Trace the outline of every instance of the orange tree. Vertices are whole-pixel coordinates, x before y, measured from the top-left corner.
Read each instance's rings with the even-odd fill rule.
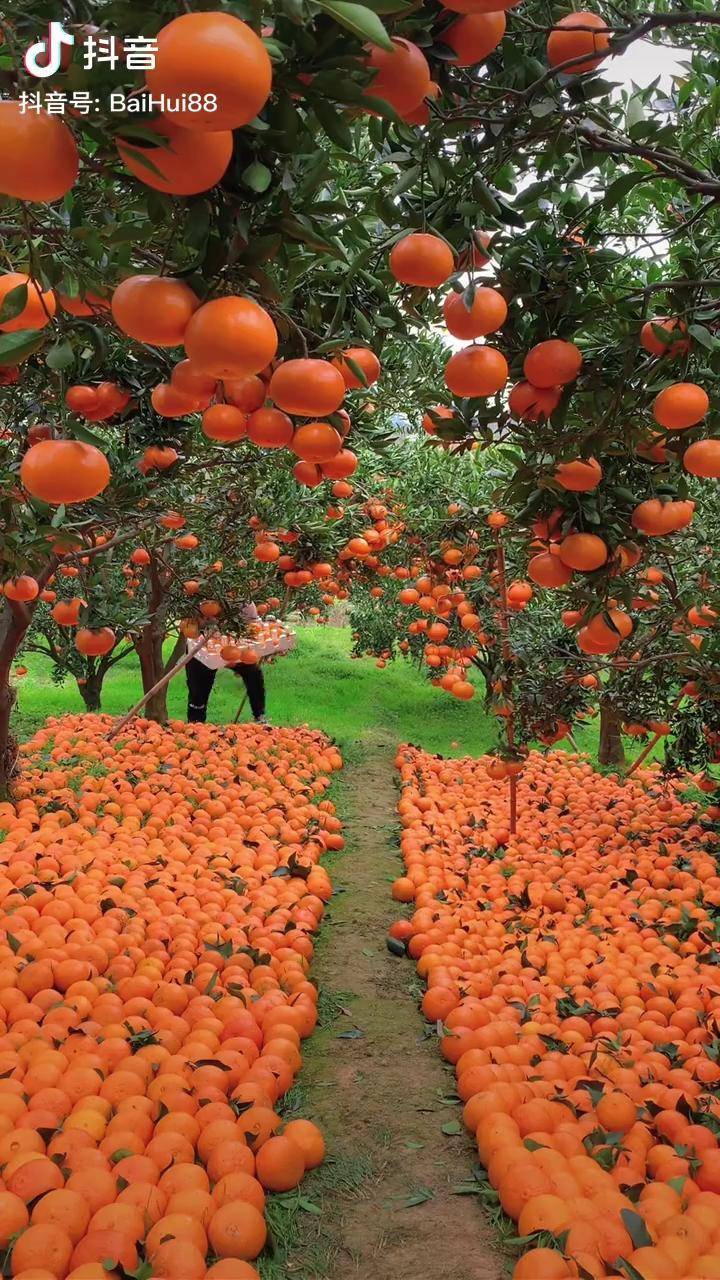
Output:
[[[36,0],[2,26],[2,68],[9,97],[0,104],[0,164],[6,273],[0,280],[0,350],[10,431],[39,403],[63,439],[40,441],[55,484],[38,483],[37,454],[16,479],[19,458],[9,442],[3,485],[9,578],[28,556],[40,587],[55,565],[43,557],[51,521],[64,530],[69,506],[106,495],[86,521],[102,518],[111,542],[142,523],[140,478],[156,481],[194,413],[202,411],[205,436],[228,444],[244,433],[292,448],[297,480],[313,485],[352,466],[342,443],[348,422],[339,411],[346,388],[361,396],[378,374],[376,354],[399,337],[412,347],[423,324],[440,316],[437,286],[459,287],[442,311],[451,333],[473,344],[452,358],[445,377],[461,432],[486,443],[498,430],[519,445],[520,458],[505,502],[541,517],[556,493],[556,464],[595,456],[613,512],[593,512],[593,498],[576,499],[574,534],[598,527],[612,551],[644,521],[641,537],[656,537],[637,498],[684,496],[677,464],[653,463],[640,494],[625,482],[636,444],[662,450],[652,433],[690,432],[693,473],[715,476],[717,445],[699,439],[715,357],[715,282],[704,265],[713,259],[717,186],[704,67],[718,45],[715,14],[667,10],[576,17],[552,29],[539,2],[485,14],[482,0],[463,2],[461,17],[432,6],[378,17],[372,8],[323,0],[302,17],[290,5],[274,13],[178,12],[174,4],[160,4],[150,22],[128,4],[103,6],[100,31],[80,18],[57,72],[41,84],[50,113],[22,110],[20,96],[38,89],[23,67],[23,53],[52,14],[46,0]],[[671,91],[612,92],[597,68],[640,38],[683,46],[691,65]],[[13,599],[0,620],[0,740],[5,741],[12,696],[6,678],[34,603]],[[82,453],[90,471],[81,489],[68,482],[81,468],[59,464],[58,445],[91,445],[84,424],[110,421],[110,413],[130,431],[99,435],[112,461],[111,490],[104,455]],[[137,35],[159,34],[154,68],[138,68]],[[502,293],[477,287],[486,252]],[[144,80],[166,114],[142,114]],[[248,426],[269,395],[276,417]],[[662,501],[662,521],[682,519],[684,510]],[[508,371],[526,383],[505,403]],[[648,236],[662,246],[656,257],[638,251]],[[500,349],[474,342],[501,329]],[[327,360],[345,348],[353,354],[334,365]],[[138,477],[137,432],[145,433]],[[169,354],[182,344],[189,366]]]
[[[298,486],[282,458],[264,456],[259,448],[246,444],[203,452],[202,468],[218,467],[216,482],[199,498],[192,482],[196,465],[166,477],[166,483],[139,500],[134,536],[114,545],[100,543],[103,554],[64,554],[48,586],[41,591],[25,648],[49,654],[55,665],[55,678],[74,673],[88,710],[99,710],[103,680],[111,668],[134,647],[139,659],[143,688],[147,694],[184,652],[186,639],[212,629],[243,635],[242,601],[255,600],[261,615],[281,616],[299,608],[321,617],[336,598],[349,595],[350,577],[338,557],[355,529],[360,530],[366,519],[352,485],[343,482],[337,499],[323,489]],[[78,652],[77,624],[112,634],[114,644],[99,656]],[[145,714],[163,722],[167,717],[166,687],[150,698]],[[76,615],[71,608],[76,601],[82,602]],[[374,453],[366,450],[371,467]]]
[[[498,713],[502,727],[500,755],[507,762],[518,758],[516,749],[531,741],[552,743],[572,734],[574,724],[600,713],[599,758],[604,765],[623,762],[623,735],[651,744],[673,732],[669,761],[693,766],[713,758],[717,727],[717,660],[715,626],[718,618],[715,503],[696,481],[691,484],[698,505],[694,521],[672,541],[623,542],[608,568],[571,576],[562,555],[578,541],[564,531],[559,507],[553,510],[550,529],[546,519],[533,520],[534,546],[514,534],[523,512],[491,510],[499,495],[507,495],[510,470],[517,454],[507,446],[453,456],[452,445],[439,448],[436,433],[430,450],[418,442],[405,446],[390,501],[403,523],[402,537],[379,566],[388,579],[380,584],[376,572],[361,575],[362,589],[354,595],[352,612],[356,652],[375,653],[381,666],[399,651],[418,661],[435,683],[459,697],[473,696],[467,673],[478,667],[485,678],[487,705]],[[425,417],[433,433],[455,429],[443,419],[438,427]],[[506,737],[512,720],[512,744]]]

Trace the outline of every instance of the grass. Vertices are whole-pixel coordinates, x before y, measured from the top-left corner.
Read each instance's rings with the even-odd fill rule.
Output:
[[[443,755],[480,755],[492,748],[496,739],[495,721],[485,712],[480,695],[471,702],[460,702],[432,686],[409,662],[399,659],[380,672],[372,659],[350,659],[350,630],[343,628],[300,627],[297,649],[267,669],[268,713],[273,723],[287,725],[307,724],[325,731],[350,752],[367,731],[380,727],[399,741],[408,741]],[[53,682],[51,660],[30,652],[22,658],[29,674],[17,683],[19,695],[14,728],[20,739],[29,737],[49,716],[82,711],[84,707],[73,677],[59,685]],[[109,672],[103,689],[103,710],[115,716],[126,712],[142,694],[137,660],[131,655]],[[209,718],[216,723],[232,722],[244,689],[241,682],[227,671],[217,676],[209,708]],[[186,719],[186,686],[182,674],[171,683],[168,704],[172,718]],[[577,732],[578,747],[596,754],[598,728],[594,725]]]

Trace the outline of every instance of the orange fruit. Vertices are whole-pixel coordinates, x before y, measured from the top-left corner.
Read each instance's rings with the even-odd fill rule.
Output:
[[[231,14],[215,11],[206,13],[184,13],[161,28],[157,38],[158,44],[154,67],[146,73],[147,86],[153,95],[175,98],[188,95],[188,107],[173,113],[173,123],[190,131],[216,132],[220,130],[233,130],[248,124],[260,113],[270,95],[272,80],[272,65],[266,49],[261,40],[249,26]],[[192,110],[189,95],[196,95],[199,100]],[[200,139],[197,145],[200,150],[204,144]]]

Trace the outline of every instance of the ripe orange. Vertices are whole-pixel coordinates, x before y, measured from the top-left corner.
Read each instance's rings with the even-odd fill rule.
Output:
[[[247,434],[249,439],[259,446],[266,448],[282,448],[289,445],[293,435],[293,424],[291,420],[286,414],[279,410],[271,408],[261,408],[250,414],[247,420]]]
[[[563,385],[576,379],[582,366],[582,355],[576,346],[572,343],[557,339],[549,339],[534,346],[525,357],[523,369],[526,378],[534,387],[547,388]]]
[[[279,410],[303,417],[314,418],[333,413],[341,406],[346,388],[342,373],[329,361],[318,359],[305,359],[284,360],[273,372],[267,392]]]
[[[32,446],[23,457],[20,472],[21,482],[32,495],[52,505],[68,504],[87,500],[98,495],[105,489],[110,479],[110,468],[104,454],[94,446],[75,440],[47,440]]]
[[[351,449],[341,448],[335,455],[321,463],[321,469],[324,476],[336,480],[343,480],[354,474],[358,466],[358,457]]]
[[[235,296],[227,296],[207,302],[197,310],[188,324],[184,334],[184,344],[187,357],[197,369],[218,379],[229,378],[242,378],[258,373],[275,357],[278,341],[277,330],[268,312],[251,299]],[[206,15],[182,15],[189,17]]]
[[[453,252],[449,245],[436,234],[414,232],[405,236],[394,245],[390,253],[389,266],[391,273],[399,283],[428,288],[436,287],[444,283],[455,269],[455,261]]]
[[[672,337],[676,333],[683,335],[687,335],[687,324],[678,318],[658,317],[645,323],[642,327],[640,334],[640,345],[653,356],[672,358],[689,350],[691,342],[688,336]],[[669,335],[669,340],[665,341],[655,333],[658,328]]]
[[[75,648],[83,655],[93,657],[101,656],[110,652],[116,644],[115,632],[108,627],[94,629],[84,628],[79,629],[75,637]]]
[[[322,1133],[316,1125],[306,1119],[296,1119],[286,1124],[283,1132],[285,1137],[289,1138],[303,1153],[306,1169],[311,1169],[317,1167],[323,1162],[325,1155],[325,1144]]]
[[[573,65],[562,68],[564,74],[572,76],[592,71],[602,62],[609,47],[611,34],[604,19],[596,13],[589,11],[578,11],[567,15],[557,23],[548,37],[547,46],[547,56],[549,65],[553,68],[573,59],[582,59]]]
[[[669,430],[684,430],[699,423],[709,410],[709,397],[703,388],[693,383],[675,383],[659,393],[653,404],[653,413],[656,423]]]
[[[380,361],[373,351],[365,347],[351,347],[344,351],[331,362],[339,370],[342,375],[348,390],[356,389],[374,384],[378,380],[381,370]],[[359,367],[364,376],[364,382],[360,379],[348,362],[350,360]]]
[[[694,475],[705,478],[720,478],[720,439],[705,439],[693,443],[685,451],[683,455],[683,464],[686,470]]]
[[[494,395],[505,386],[508,376],[508,366],[505,357],[495,347],[472,345],[461,350],[451,357],[445,368],[445,381],[450,391],[457,396],[466,397],[484,397]]]
[[[231,14],[215,11],[207,13],[183,13],[160,29],[154,67],[146,73],[147,85],[152,94],[173,98],[194,94],[201,97],[201,110],[182,109],[172,114],[172,122],[190,131],[216,132],[220,130],[233,130],[249,123],[260,113],[270,95],[272,80],[272,65],[266,49],[261,40],[249,26]],[[214,97],[214,103],[207,102],[207,95]],[[198,139],[198,148],[202,150],[203,142]]]
[[[602,479],[603,473],[601,466],[593,457],[586,460],[575,460],[559,464],[555,473],[555,481],[564,489],[576,492],[587,492],[596,488]]]
[[[559,556],[554,556],[547,553],[540,553],[532,558],[528,565],[528,575],[534,582],[543,587],[556,588],[567,585],[572,579],[572,569],[561,560]]]
[[[290,448],[298,457],[307,462],[316,463],[326,463],[337,455],[341,448],[342,442],[340,435],[328,422],[305,422],[297,427],[290,443]]]
[[[209,190],[222,179],[232,156],[233,138],[230,129],[206,133],[201,142],[191,129],[178,127],[164,118],[162,122],[150,121],[146,127],[161,138],[161,144],[154,146],[147,140],[123,139],[120,135],[117,141],[118,151],[126,168],[146,186],[174,195],[192,195]]]
[[[393,38],[393,51],[373,45],[367,59],[367,66],[376,73],[366,91],[371,96],[384,100],[402,115],[415,109],[428,94],[430,83],[430,69],[424,55],[417,45],[403,38]]]
[[[151,404],[156,413],[162,417],[173,418],[184,417],[199,410],[201,402],[177,389],[172,383],[160,383],[153,390],[151,394]]]
[[[218,1209],[211,1219],[208,1230],[208,1239],[214,1253],[220,1258],[229,1258],[245,1260],[252,1260],[257,1257],[264,1247],[267,1236],[267,1229],[263,1216],[253,1205],[240,1201],[231,1201]]]
[[[470,13],[454,22],[443,32],[442,41],[456,52],[456,65],[463,67],[473,66],[484,60],[499,45],[505,34],[506,26],[505,14],[502,10]]]
[[[10,318],[0,322],[0,332],[12,332],[22,330],[40,330],[49,325],[56,312],[56,299],[52,290],[43,291],[28,275],[12,272],[0,275],[0,309],[10,292],[24,287],[27,291],[26,300],[19,313]],[[0,100],[0,112],[4,104]]]
[[[247,434],[247,416],[234,406],[227,404],[215,404],[205,410],[202,416],[201,425],[203,433],[210,439],[227,443],[232,443],[244,438]]]
[[[46,203],[61,199],[73,186],[77,176],[79,164],[77,147],[71,131],[58,115],[50,115],[44,111],[23,110],[20,103],[14,100],[0,99],[0,193],[16,199]]]
[[[564,563],[573,569],[584,572],[590,572],[601,567],[608,560],[608,549],[606,544],[598,535],[585,533],[574,533],[565,537],[560,544],[560,557]]]
[[[520,419],[530,421],[542,421],[550,416],[558,406],[561,396],[561,389],[554,387],[542,388],[536,387],[527,381],[521,381],[512,388],[508,397],[508,407],[513,416]]]
[[[500,292],[490,288],[480,287],[475,289],[469,307],[465,302],[463,294],[453,291],[446,297],[443,307],[445,324],[452,335],[461,339],[472,339],[492,333],[501,327],[507,316],[507,305],[504,298]]]
[[[136,340],[160,347],[173,347],[181,345],[189,320],[199,305],[199,299],[184,282],[166,277],[147,275],[136,275],[126,278],[114,291],[111,302],[112,317],[120,330]]]
[[[256,1170],[259,1181],[268,1191],[286,1192],[299,1185],[306,1170],[304,1151],[286,1135],[271,1137],[259,1150],[256,1157]]]

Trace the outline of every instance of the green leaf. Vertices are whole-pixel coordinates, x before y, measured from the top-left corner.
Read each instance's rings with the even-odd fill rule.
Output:
[[[205,246],[210,230],[210,210],[208,204],[204,201],[198,201],[190,208],[185,222],[183,240],[188,246],[196,250],[200,250]]]
[[[653,1242],[644,1220],[639,1214],[631,1210],[623,1209],[621,1215],[624,1224],[632,1240],[635,1249],[652,1246]]]
[[[626,111],[626,128],[629,133],[636,125],[645,122],[645,115],[643,105],[639,95],[634,95],[629,102]]]
[[[688,328],[689,333],[700,345],[709,350],[714,350],[717,345],[717,340],[713,334],[704,326],[697,324],[691,324]]]
[[[344,361],[348,366],[353,374],[361,383],[363,387],[368,387],[368,381],[365,372],[359,364],[351,356],[344,356]]]
[[[418,1206],[434,1198],[434,1194],[430,1189],[424,1188],[418,1188],[418,1190],[407,1197],[403,1202],[401,1208],[409,1208]]]
[[[313,99],[313,111],[319,123],[326,134],[335,145],[348,152],[352,152],[353,146],[352,132],[343,115],[336,111],[331,103],[323,99]]]
[[[44,341],[44,335],[35,330],[19,330],[8,333],[0,333],[0,366],[15,365],[38,349]]]
[[[319,7],[339,24],[351,32],[363,41],[368,41],[392,53],[393,44],[385,28],[375,13],[367,7],[345,0],[318,0]]]
[[[92,444],[103,452],[107,447],[106,443],[100,436],[93,432],[83,424],[79,422],[73,422],[72,427],[72,437],[88,444]]]
[[[462,1126],[457,1120],[444,1123],[441,1127],[441,1132],[447,1136],[459,1136],[462,1132]]]
[[[630,1262],[623,1258],[619,1258],[616,1263],[617,1269],[623,1273],[630,1280],[645,1280],[644,1275],[637,1270]]]
[[[305,1212],[317,1216],[321,1216],[322,1214],[320,1207],[306,1197],[299,1197],[296,1204]]]
[[[252,190],[259,194],[265,192],[268,188],[272,180],[272,176],[271,172],[265,165],[258,161],[254,161],[244,170],[241,176],[243,182]]]
[[[478,204],[483,211],[497,218],[500,216],[500,206],[495,196],[483,179],[476,173],[473,178],[472,183],[473,194]]]
[[[22,283],[9,291],[5,296],[0,309],[0,324],[18,317],[26,307],[28,299],[28,287],[27,283]]]
[[[606,210],[616,207],[634,187],[648,178],[648,174],[632,172],[624,174],[611,183],[600,203]]]
[[[125,145],[128,153],[136,163],[145,168],[155,176],[164,180],[164,175],[158,167],[150,158],[146,149],[139,145],[132,145],[128,139]],[[158,140],[155,136],[153,150],[158,147]]]
[[[388,14],[392,13],[396,14],[402,11],[408,10],[413,6],[404,2],[404,0],[367,0],[367,7],[379,14]]]
[[[51,369],[57,371],[65,369],[71,366],[75,360],[75,354],[72,345],[68,340],[56,342],[45,355],[45,364]]]
[[[8,932],[6,936],[7,936],[7,942],[14,954],[17,954],[21,945],[20,940],[16,937]]]
[[[395,197],[404,193],[410,189],[420,177],[422,171],[420,165],[413,165],[404,172],[393,187],[390,192],[391,197]]]

